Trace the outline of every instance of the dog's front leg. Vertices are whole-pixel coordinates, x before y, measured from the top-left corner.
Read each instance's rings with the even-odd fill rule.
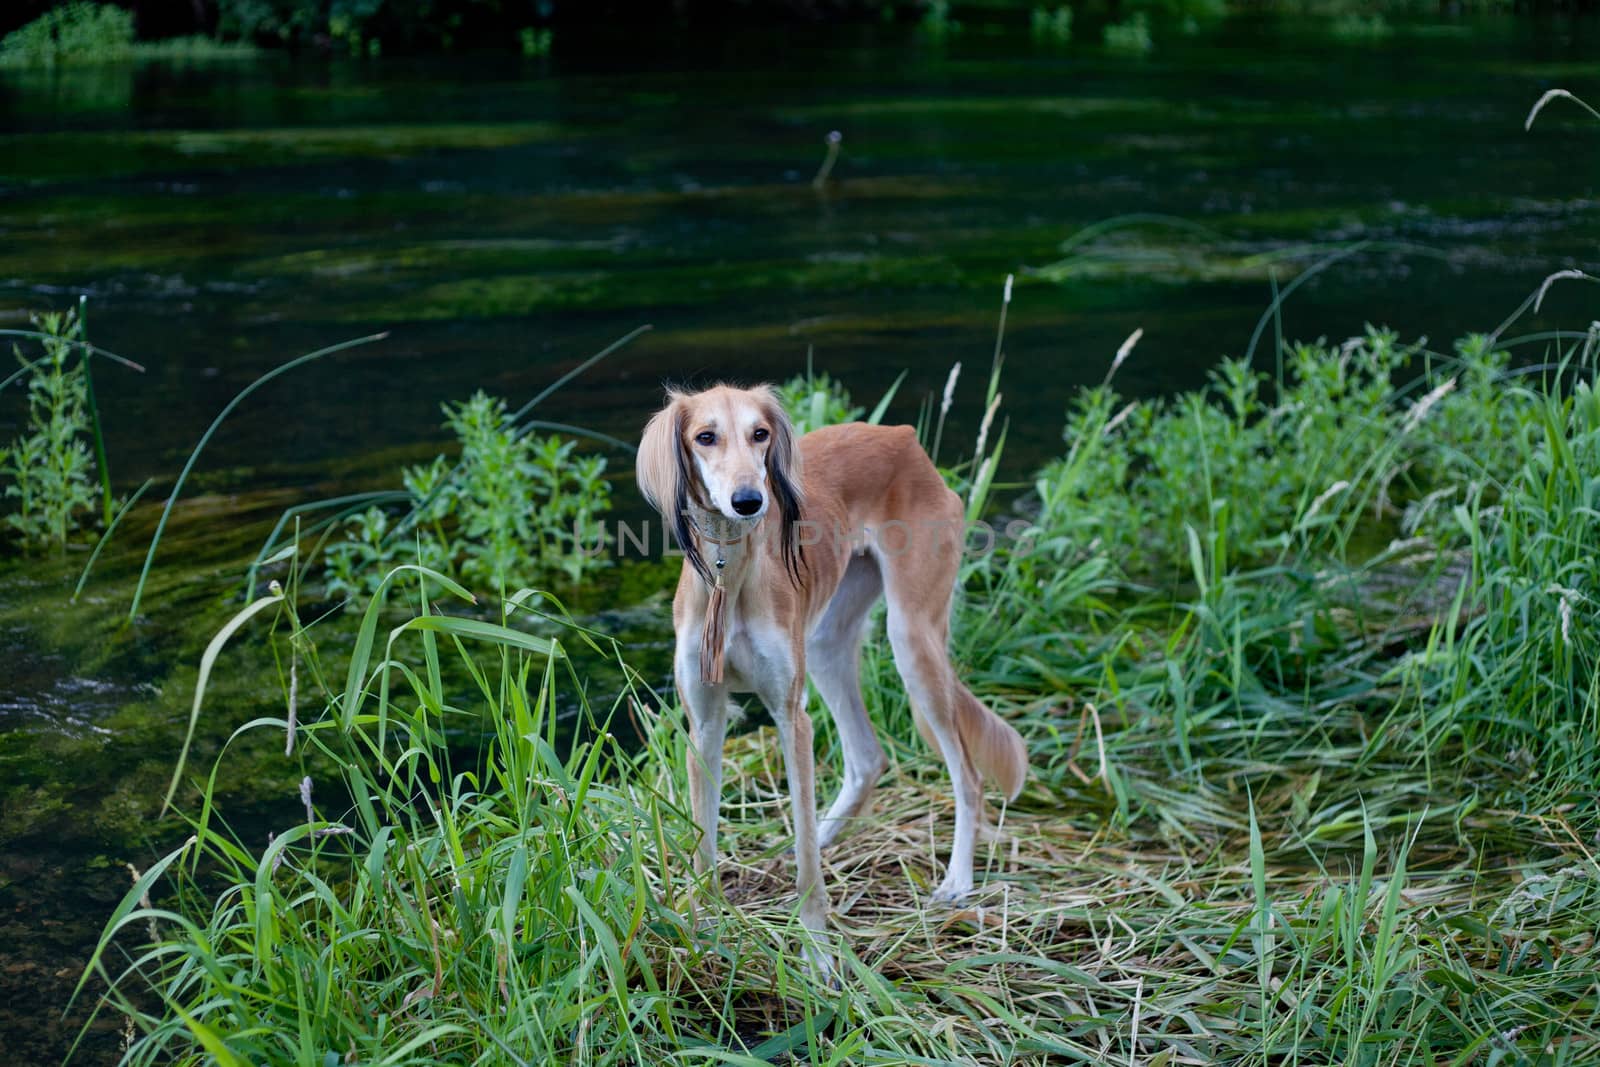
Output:
[[[724,685],[709,685],[700,680],[697,650],[686,656],[684,651],[690,643],[679,637],[675,669],[678,692],[687,714],[690,730],[687,772],[692,814],[701,834],[695,854],[696,874],[709,877],[712,890],[717,887],[717,840],[722,780],[722,760],[727,724],[728,688]]]
[[[795,851],[801,922],[810,937],[803,954],[818,972],[831,977],[833,969],[832,956],[825,946],[829,900],[822,876],[815,796],[813,731],[806,705],[805,675],[798,665],[792,677],[762,693],[763,700],[772,711],[779,730],[790,789],[795,831]]]

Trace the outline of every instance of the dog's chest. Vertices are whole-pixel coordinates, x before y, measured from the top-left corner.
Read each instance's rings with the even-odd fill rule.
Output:
[[[730,612],[726,630],[724,677],[730,689],[735,692],[760,692],[775,687],[786,687],[788,678],[793,672],[792,656],[788,647],[788,642],[781,629],[761,620],[749,620],[734,612]]]

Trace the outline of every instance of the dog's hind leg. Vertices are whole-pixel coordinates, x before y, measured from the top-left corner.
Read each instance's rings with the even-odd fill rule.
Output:
[[[925,527],[898,554],[885,550],[874,553],[879,557],[887,605],[887,629],[896,664],[922,736],[930,741],[943,758],[951,778],[955,807],[954,837],[946,875],[932,895],[937,902],[959,900],[972,890],[975,842],[982,815],[982,783],[971,752],[963,718],[971,716],[967,701],[977,704],[955,674],[948,652],[951,601],[962,549],[958,536],[949,536],[949,529],[960,530],[960,502],[945,490],[943,513],[930,507]]]
[[[845,772],[839,792],[820,822],[819,847],[827,847],[866,806],[872,792],[888,764],[864,705],[860,684],[860,651],[872,607],[882,592],[882,577],[874,558],[860,555],[851,561],[823,615],[807,641],[807,661],[811,679],[829,709],[839,735]]]

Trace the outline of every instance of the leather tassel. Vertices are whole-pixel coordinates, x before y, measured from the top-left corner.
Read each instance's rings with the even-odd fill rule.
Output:
[[[710,593],[700,649],[700,664],[703,683],[719,686],[723,681],[726,634],[726,591],[723,578],[719,572]]]

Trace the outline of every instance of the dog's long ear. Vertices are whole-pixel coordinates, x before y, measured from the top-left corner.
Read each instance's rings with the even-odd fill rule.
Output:
[[[689,564],[703,577],[710,581],[709,569],[701,553],[690,522],[689,507],[690,481],[693,471],[685,440],[687,413],[685,394],[669,389],[666,405],[651,418],[644,431],[636,458],[636,481],[643,496],[662,515],[664,527],[670,527]]]
[[[781,523],[781,546],[784,565],[797,582],[800,578],[800,567],[804,564],[802,547],[798,544],[796,525],[799,521],[804,504],[800,456],[795,444],[795,434],[788,414],[771,387],[763,386],[757,389],[765,419],[770,424],[772,437],[766,456],[767,483],[778,510]]]
[[[678,454],[682,449],[682,394],[669,391],[666,405],[651,417],[645,428],[636,455],[636,479],[638,487],[649,504],[664,516],[668,516],[683,488],[680,484],[682,472]]]

